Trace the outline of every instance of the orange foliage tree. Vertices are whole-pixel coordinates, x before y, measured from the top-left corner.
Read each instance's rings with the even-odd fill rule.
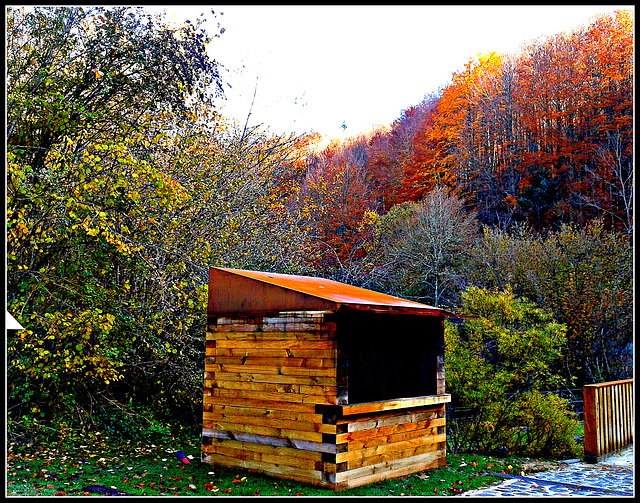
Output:
[[[526,220],[537,229],[567,223],[583,223],[602,216],[607,225],[631,233],[633,209],[632,135],[633,131],[633,17],[631,11],[620,11],[612,15],[597,17],[588,25],[571,32],[533,41],[525,46],[518,55],[508,56],[492,53],[472,58],[433,102],[433,107],[414,128],[412,147],[402,161],[404,181],[398,202],[420,199],[437,185],[449,185],[465,196],[478,212],[480,221],[506,229],[516,220]]]
[[[515,104],[521,112],[521,123],[527,142],[521,160],[521,169],[524,175],[521,187],[520,203],[535,225],[564,222],[582,223],[597,216],[603,216],[609,225],[620,227],[629,232],[631,228],[632,137],[632,91],[633,71],[632,16],[629,11],[620,11],[611,16],[600,16],[590,24],[571,33],[558,35],[530,45],[520,56],[516,68],[518,83],[514,94]]]

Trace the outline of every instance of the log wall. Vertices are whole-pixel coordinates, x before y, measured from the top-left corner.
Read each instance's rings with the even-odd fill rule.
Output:
[[[325,454],[335,453],[336,424],[323,424],[323,415],[316,412],[316,405],[335,405],[337,386],[335,325],[327,312],[298,312],[269,316],[239,316],[211,319],[207,329],[204,386],[203,439],[203,458],[206,462],[255,470],[275,476],[318,485],[327,484],[332,468],[325,461]]]
[[[383,480],[407,475],[428,469],[440,467],[446,465],[445,405],[438,405],[399,410],[383,410],[341,417],[336,420],[338,432],[336,439],[337,452],[335,456],[335,477],[330,478],[335,489],[351,488]]]

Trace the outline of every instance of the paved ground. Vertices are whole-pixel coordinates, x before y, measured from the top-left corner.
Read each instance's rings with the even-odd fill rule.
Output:
[[[591,464],[580,461],[563,463],[559,469],[551,471],[534,473],[524,476],[509,476],[505,481],[497,483],[487,488],[462,493],[460,496],[482,497],[509,496],[550,496],[554,497],[569,496],[603,496],[634,497],[634,467],[633,444],[616,453],[596,464]]]

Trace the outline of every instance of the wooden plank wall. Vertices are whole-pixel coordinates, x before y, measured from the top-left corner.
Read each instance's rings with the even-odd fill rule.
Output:
[[[633,403],[633,379],[589,385],[583,387],[584,409],[584,425],[585,459],[589,462],[596,462],[609,453],[620,449],[633,442],[634,426]]]
[[[336,440],[338,451],[335,458],[336,466],[335,489],[351,488],[378,481],[407,475],[428,469],[445,466],[446,459],[445,406],[441,405],[421,407],[402,410],[380,411],[338,418],[337,423],[338,432]]]
[[[270,316],[241,316],[210,319],[206,336],[203,427],[203,461],[224,466],[239,467],[275,476],[339,490],[442,466],[446,464],[445,407],[441,400],[427,405],[422,398],[407,408],[378,409],[374,404],[347,405],[348,366],[336,339],[336,326],[331,312],[302,312]],[[438,360],[438,388],[444,393],[444,361]]]
[[[323,424],[323,415],[316,412],[316,405],[335,405],[337,387],[335,323],[329,320],[330,313],[322,312],[311,313],[301,312],[269,316],[241,316],[211,319],[207,329],[204,386],[203,441],[203,460],[210,463],[241,467],[316,485],[326,485],[336,464],[327,463],[327,455],[335,453],[336,424]]]

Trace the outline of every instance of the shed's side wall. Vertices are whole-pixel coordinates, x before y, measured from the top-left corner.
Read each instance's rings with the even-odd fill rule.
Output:
[[[335,463],[327,462],[327,453],[335,453],[336,424],[323,424],[323,415],[316,412],[316,405],[335,405],[337,389],[335,323],[328,320],[328,313],[290,313],[276,316],[237,316],[210,320],[206,336],[203,427],[203,460],[207,462],[256,470],[276,476],[324,486],[330,473],[336,472]]]

